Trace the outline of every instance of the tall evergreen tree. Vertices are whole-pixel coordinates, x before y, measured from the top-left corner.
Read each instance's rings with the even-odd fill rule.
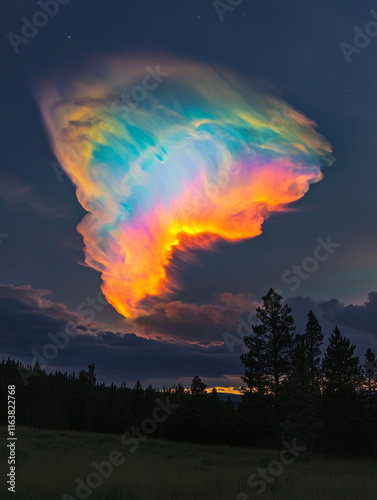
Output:
[[[96,409],[95,400],[95,390],[97,383],[94,364],[89,364],[87,371],[82,370],[79,372],[78,383],[78,389],[82,403],[85,430],[92,431],[92,427],[95,416]]]
[[[287,304],[283,305],[283,298],[271,288],[266,295],[262,297],[263,305],[257,308],[256,315],[260,323],[252,326],[254,335],[244,337],[244,342],[249,352],[241,355],[241,359],[245,366],[245,375],[241,378],[248,386],[251,391],[257,391],[261,393],[271,392],[276,394],[284,377],[292,373],[292,361],[293,333],[295,328],[291,310]]]
[[[359,365],[359,359],[354,353],[356,346],[351,344],[349,339],[341,335],[339,328],[336,326],[329,340],[329,344],[326,350],[322,365],[323,371],[325,378],[325,388],[332,390],[335,390],[343,388],[347,386],[352,386],[353,379],[361,375],[361,368]]]
[[[318,321],[313,312],[310,309],[304,334],[297,334],[294,340],[293,361],[293,369],[291,374],[284,382],[284,389],[282,406],[284,417],[282,425],[282,434],[287,439],[296,438],[309,449],[314,449],[322,424],[319,413],[320,407],[320,380],[321,370],[320,365],[321,345],[323,341],[322,331]]]
[[[317,368],[314,372],[311,368],[313,366],[311,345],[307,338],[307,334],[297,334],[294,342],[293,363],[294,367],[289,377],[283,381],[282,402],[282,412],[284,416],[282,423],[282,434],[284,438],[289,440],[295,438],[303,445],[312,450],[319,435],[319,431],[321,427],[321,422],[319,414],[320,392],[320,387],[319,376],[317,379]]]
[[[371,430],[371,424],[367,412],[365,398],[357,392],[353,383],[356,378],[361,376],[361,370],[358,357],[354,355],[355,345],[351,344],[349,339],[341,335],[338,327],[336,326],[330,338],[322,364],[325,378],[324,392],[322,400],[322,417],[323,421],[322,444],[327,450],[342,454],[347,453],[354,455],[372,451],[373,444],[370,438]]]
[[[308,359],[308,368],[310,379],[312,384],[321,377],[321,366],[320,362],[321,350],[321,346],[324,338],[321,327],[317,319],[312,310],[309,310],[308,317],[304,337],[304,346],[306,355]]]
[[[132,413],[133,417],[133,423],[135,424],[142,419],[144,407],[144,390],[140,381],[141,380],[137,380],[134,387],[131,392],[130,409]]]
[[[202,395],[206,394],[206,390],[207,386],[201,379],[199,376],[195,376],[192,381],[191,386],[191,394],[196,395]]]

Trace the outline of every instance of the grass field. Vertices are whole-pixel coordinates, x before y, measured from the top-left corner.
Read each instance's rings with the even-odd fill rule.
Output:
[[[84,498],[107,500],[238,500],[259,499],[297,500],[377,500],[377,462],[369,459],[351,460],[330,458],[317,455],[299,457],[292,464],[284,466],[284,470],[268,485],[264,493],[258,494],[257,489],[247,485],[247,478],[261,467],[267,468],[272,460],[278,459],[280,450],[251,450],[221,446],[202,446],[149,439],[141,444],[132,454],[120,441],[120,437],[115,435],[91,434],[62,431],[47,431],[24,428],[17,428],[17,438],[16,493],[0,494],[1,498],[12,498],[20,500],[50,500]],[[114,472],[105,480],[97,473],[101,485],[76,496],[76,477],[86,482],[88,474],[96,472],[91,463],[107,461],[114,450],[119,450],[118,460],[125,459],[123,464],[113,466]],[[8,470],[6,440],[6,429],[1,427],[0,470],[3,488]],[[91,478],[95,483],[96,478],[92,474]]]

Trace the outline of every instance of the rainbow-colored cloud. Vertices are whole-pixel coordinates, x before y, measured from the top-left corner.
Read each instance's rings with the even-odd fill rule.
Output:
[[[252,88],[229,72],[194,63],[162,58],[157,65],[142,57],[114,57],[100,60],[88,66],[74,77],[62,73],[54,75],[38,85],[37,96],[56,156],[77,189],[78,200],[88,213],[77,227],[84,239],[87,264],[100,272],[103,280],[103,293],[116,310],[126,317],[135,317],[147,311],[147,299],[172,291],[177,286],[167,269],[176,248],[186,251],[196,247],[212,248],[217,239],[236,241],[260,235],[262,224],[270,212],[283,209],[288,204],[302,197],[312,183],[322,179],[320,167],[332,164],[331,145],[314,130],[315,124],[300,113],[261,89]]]

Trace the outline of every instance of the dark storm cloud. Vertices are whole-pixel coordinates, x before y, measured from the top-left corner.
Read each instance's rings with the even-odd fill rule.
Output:
[[[309,297],[298,296],[286,299],[292,310],[298,328],[303,328],[307,319],[307,313],[310,309],[327,324],[331,324],[333,329],[335,325],[360,332],[365,332],[371,334],[377,342],[377,292],[369,292],[367,301],[360,305],[350,304],[346,305],[342,303],[336,298],[326,301],[316,301]]]
[[[74,321],[72,322],[80,323],[82,319],[80,315],[69,310],[64,304],[55,302],[45,298],[53,292],[41,289],[34,289],[29,285],[14,286],[10,285],[0,284],[0,304],[7,299],[14,299],[25,306],[29,306],[29,310],[33,311],[37,313],[41,313],[45,316],[57,320]]]
[[[350,338],[351,342],[356,345],[356,352],[362,362],[366,351],[370,347],[373,351],[377,353],[377,307],[376,292],[372,292],[368,294],[368,300],[362,305],[356,305],[352,304],[344,305],[336,298],[326,301],[316,301],[309,297],[298,296],[287,299],[287,302],[292,309],[292,313],[296,324],[296,331],[301,333],[304,331],[307,320],[307,315],[310,309],[314,312],[321,324],[325,339],[322,351],[326,349],[329,337],[337,324],[342,334]]]
[[[20,354],[27,355],[34,346],[44,344],[48,339],[47,334],[51,332],[54,333],[64,329],[66,321],[62,319],[55,319],[18,300],[13,298],[2,298],[0,301],[0,313],[1,317],[0,332],[0,353],[12,355]]]
[[[325,318],[340,325],[343,325],[350,328],[357,329],[373,334],[377,338],[377,292],[370,292],[368,295],[368,299],[363,305],[355,305],[351,304],[347,305],[342,304],[338,299],[333,299],[320,303],[320,308]]]
[[[158,379],[162,378],[174,380],[183,377],[192,377],[196,374],[205,377],[220,377],[225,374],[237,374],[241,375],[242,371],[239,355],[230,355],[227,349],[223,346],[206,347],[190,344],[186,342],[171,342],[163,340],[142,338],[132,333],[99,332],[96,336],[88,336],[80,335],[73,340],[72,345],[67,348],[67,353],[62,353],[62,357],[70,367],[81,366],[94,361],[99,372],[104,376],[108,374],[110,379],[118,381],[124,378],[129,380],[144,379]]]
[[[222,292],[218,297],[213,304],[205,304],[185,303],[181,301],[164,302],[154,305],[151,312],[148,316],[140,316],[135,321],[136,324],[142,326],[145,334],[158,334],[188,341],[197,342],[203,345],[210,342],[217,341],[223,341],[223,335],[225,331],[234,329],[237,317],[241,314],[254,311],[258,304],[254,297],[251,293],[239,294],[233,294],[229,292]]]
[[[90,327],[83,325],[83,319],[79,314],[69,311],[65,305],[52,302],[44,297],[50,292],[43,290],[34,290],[29,286],[16,287],[0,285],[0,312],[2,319],[0,323],[0,356],[11,356],[21,360],[25,364],[33,365],[37,360],[41,366],[46,365],[47,370],[60,369],[69,371],[83,369],[90,363],[95,363],[99,375],[109,381],[119,382],[125,378],[129,380],[158,378],[175,379],[182,377],[192,377],[196,374],[207,377],[220,377],[224,374],[241,374],[241,363],[238,355],[230,355],[226,347],[221,345],[207,346],[196,345],[183,341],[177,341],[139,337],[134,333],[116,332],[101,330],[95,325]],[[46,345],[52,345],[51,335],[55,336],[58,332],[64,332],[68,321],[77,324],[75,337],[69,337],[66,346],[57,350],[57,354],[50,361],[44,357]]]
[[[78,325],[83,320],[79,315],[68,310],[65,305],[50,301],[44,297],[52,292],[45,290],[34,290],[28,285],[16,287],[9,285],[0,285],[0,314],[1,318],[0,327],[0,353],[5,354],[14,355],[18,354],[27,356],[31,353],[31,349],[38,345],[42,345],[49,341],[47,336],[49,333],[54,334],[65,329],[68,322],[72,322]]]

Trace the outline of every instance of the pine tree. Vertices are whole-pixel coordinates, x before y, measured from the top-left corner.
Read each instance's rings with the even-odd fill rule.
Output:
[[[199,376],[195,376],[192,381],[191,386],[191,394],[196,395],[202,395],[206,394],[206,390],[207,386],[205,383],[203,383]]]
[[[308,317],[303,341],[304,343],[305,353],[308,359],[308,369],[312,385],[313,383],[321,377],[321,366],[320,362],[321,350],[321,346],[324,338],[321,327],[317,319],[312,310],[309,310]]]
[[[305,333],[296,335],[294,340],[293,361],[293,370],[290,376],[284,382],[283,387],[282,410],[284,417],[282,428],[282,434],[287,439],[296,438],[309,449],[313,449],[322,425],[319,414],[320,398],[320,358],[323,335],[317,319],[312,311],[309,311]]]
[[[366,408],[365,398],[357,392],[353,383],[354,379],[361,376],[361,370],[358,357],[354,355],[355,345],[351,344],[349,339],[341,335],[338,327],[336,326],[330,338],[322,364],[325,378],[324,391],[322,402],[322,417],[323,421],[322,444],[329,451],[340,453],[350,453],[354,455],[372,451],[373,445],[370,439],[371,428],[370,421]]]
[[[241,359],[245,366],[245,375],[241,378],[248,386],[251,391],[257,391],[263,394],[270,392],[276,394],[284,377],[292,373],[292,361],[293,333],[295,328],[291,310],[287,304],[282,304],[283,298],[271,288],[267,294],[262,297],[263,306],[257,308],[256,315],[260,323],[252,326],[254,335],[244,337],[245,346],[249,349],[247,353],[241,355]]]
[[[325,388],[332,390],[338,390],[345,387],[353,387],[352,382],[355,378],[361,375],[361,369],[359,365],[359,359],[354,353],[356,346],[351,344],[349,339],[341,335],[338,326],[336,326],[329,340],[329,344],[326,350],[322,365],[323,371],[325,378]]]
[[[80,425],[83,425],[85,430],[91,431],[92,429],[93,421],[95,417],[95,391],[97,383],[94,364],[88,364],[88,371],[82,370],[80,371],[77,383],[77,391],[75,395],[82,404],[82,421]]]
[[[133,423],[136,424],[144,417],[144,390],[140,381],[141,380],[137,380],[134,387],[131,392],[131,396],[130,407],[133,419]]]

